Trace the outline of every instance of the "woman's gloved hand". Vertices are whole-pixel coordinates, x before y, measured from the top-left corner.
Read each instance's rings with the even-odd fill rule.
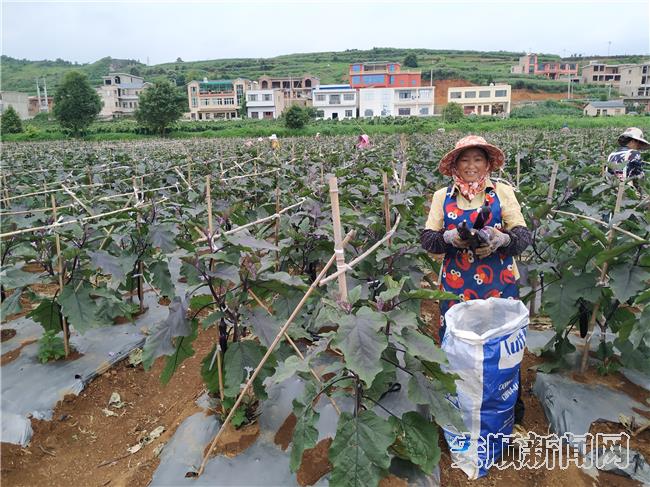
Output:
[[[462,240],[457,229],[451,229],[453,230],[448,230],[443,233],[443,238],[444,242],[457,248],[464,249],[469,247],[469,242]]]
[[[509,235],[491,226],[486,226],[480,231],[481,235],[485,240],[485,244],[479,247],[475,250],[475,254],[482,259],[494,253],[498,248],[506,246],[510,244],[511,239]]]

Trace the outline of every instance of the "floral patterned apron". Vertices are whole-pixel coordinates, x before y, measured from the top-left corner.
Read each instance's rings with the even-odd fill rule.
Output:
[[[486,299],[490,297],[498,297],[510,299],[519,299],[518,289],[513,271],[514,261],[512,256],[507,256],[497,251],[487,257],[480,259],[469,249],[460,249],[454,248],[446,253],[443,264],[442,280],[440,288],[446,291],[461,295],[462,302],[472,299]],[[445,230],[452,230],[465,220],[471,229],[478,216],[480,208],[465,210],[460,209],[457,204],[457,197],[451,185],[448,189],[444,203],[444,224]],[[491,214],[486,224],[499,229],[502,225],[502,213],[499,199],[494,189],[488,186],[485,190],[485,204],[490,206]],[[448,309],[459,301],[442,301],[440,306],[441,326],[439,335],[441,342],[446,328],[444,316]]]

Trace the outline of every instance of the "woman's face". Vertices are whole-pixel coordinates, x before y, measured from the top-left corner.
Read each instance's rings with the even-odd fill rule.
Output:
[[[488,167],[488,162],[483,151],[476,148],[472,148],[462,151],[456,161],[456,166],[458,174],[461,178],[470,183],[477,181],[487,173]]]

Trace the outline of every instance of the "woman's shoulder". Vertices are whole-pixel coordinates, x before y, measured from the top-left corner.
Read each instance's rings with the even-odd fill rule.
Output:
[[[494,188],[497,192],[501,193],[501,192],[514,194],[514,188],[510,183],[506,181],[501,179],[495,180],[493,179],[494,184]]]

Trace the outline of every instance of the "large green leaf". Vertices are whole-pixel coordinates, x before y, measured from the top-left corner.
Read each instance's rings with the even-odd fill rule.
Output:
[[[82,333],[92,328],[109,325],[112,323],[99,315],[99,309],[97,304],[91,299],[90,294],[91,288],[84,283],[76,290],[74,284],[65,285],[61,293],[58,298],[63,314],[71,325],[78,331]]]
[[[166,261],[158,260],[147,265],[148,268],[152,276],[152,284],[159,289],[162,295],[170,298],[175,295],[175,290],[168,264]]]
[[[398,425],[400,433],[397,440],[395,447],[400,456],[404,457],[420,467],[427,474],[432,474],[434,467],[438,464],[441,455],[441,451],[438,445],[438,427],[418,413],[414,411],[410,411],[403,414],[400,422],[391,417],[391,420]]]
[[[60,316],[60,309],[58,304],[52,299],[46,298],[41,301],[37,307],[30,312],[27,316],[31,318],[42,326],[45,331],[52,331],[56,333],[60,332],[62,330],[62,326]]]
[[[560,281],[552,282],[546,289],[544,295],[544,308],[551,318],[556,331],[561,332],[578,310],[577,302],[579,297],[587,301],[592,302],[597,301],[601,294],[601,288],[596,286],[597,277],[592,273],[586,273],[576,276],[567,272]]]
[[[238,395],[240,391],[240,387],[246,382],[252,373],[257,368],[266,350],[261,345],[251,340],[230,343],[224,356],[224,385],[226,397],[234,397]],[[267,362],[262,369],[253,384],[254,390],[259,399],[266,398],[266,394],[262,382],[274,372],[275,360],[271,358]]]
[[[161,251],[165,253],[173,252],[177,247],[174,241],[175,235],[177,231],[174,223],[165,223],[163,224],[158,224],[150,227],[149,234],[149,240],[154,248],[160,248]]]
[[[293,404],[293,412],[296,417],[296,424],[294,430],[292,441],[292,447],[290,457],[290,468],[292,472],[296,472],[300,466],[303,454],[306,449],[312,448],[316,445],[319,434],[316,425],[320,416],[310,405],[305,405],[294,399]]]
[[[395,441],[396,431],[388,421],[379,417],[371,410],[363,411],[356,417],[347,412],[343,412],[339,418],[336,435],[330,447],[329,458],[333,467],[329,483],[331,487],[373,487],[378,485],[380,481],[387,473],[391,459],[387,449]]]
[[[386,323],[385,315],[373,311],[367,307],[361,307],[355,315],[344,315],[341,319],[337,333],[331,344],[343,351],[348,368],[354,372],[368,385],[372,384],[374,378],[382,369],[380,362],[381,353],[387,347],[387,337],[379,331]]]
[[[226,240],[232,244],[237,246],[255,250],[280,250],[280,248],[264,240],[257,239],[249,235],[247,235],[242,232],[239,232],[232,235],[226,236]]]
[[[458,411],[447,398],[447,392],[444,385],[436,379],[431,380],[420,372],[414,372],[408,384],[408,396],[410,400],[419,405],[429,405],[437,424],[444,427],[451,425],[458,429],[458,431],[464,431],[465,427]]]
[[[283,324],[273,316],[269,315],[267,311],[258,307],[252,310],[246,309],[242,310],[241,324],[244,326],[250,326],[254,331],[261,343],[267,347],[273,342]]]
[[[275,373],[266,381],[270,384],[277,384],[291,377],[298,372],[307,373],[310,369],[309,364],[306,359],[302,361],[297,355],[291,355],[286,360],[279,362],[275,370]]]
[[[132,254],[126,254],[121,257],[114,256],[103,250],[88,251],[92,269],[101,269],[103,274],[111,275],[109,287],[116,290],[124,281],[127,273],[133,270],[137,256]]]
[[[15,289],[13,293],[5,299],[0,307],[0,315],[3,319],[7,316],[18,313],[22,310],[20,303],[20,297],[24,289],[20,288],[19,289]]]
[[[5,289],[15,289],[21,287],[25,287],[41,281],[43,279],[36,273],[26,272],[14,267],[4,267],[0,273],[0,281]]]
[[[640,267],[631,263],[618,266],[609,271],[610,280],[610,286],[615,296],[620,302],[624,303],[630,298],[634,296],[641,291],[647,289],[648,285],[646,281],[650,278],[650,274]]]
[[[406,328],[401,331],[401,334],[394,334],[393,336],[396,341],[404,346],[409,353],[414,356],[430,362],[434,362],[443,364],[447,362],[445,353],[435,343],[433,339],[419,332],[409,328]]]
[[[168,317],[163,321],[158,323],[147,338],[143,348],[143,364],[146,370],[151,366],[156,358],[165,355],[169,355],[175,352],[176,348],[173,343],[174,338],[182,336],[189,336],[192,332],[192,328],[187,316],[188,303],[186,299],[176,296],[169,305],[168,310],[169,310]]]
[[[408,292],[407,296],[412,299],[419,299],[442,300],[455,300],[459,299],[458,295],[448,292],[436,289],[416,289]]]
[[[175,351],[167,357],[160,379],[163,384],[168,383],[174,373],[179,367],[184,360],[194,355],[194,350],[192,347],[192,342],[197,338],[198,325],[198,321],[193,319],[191,324],[192,332],[189,336],[180,336],[175,338]]]
[[[644,244],[646,242],[631,241],[633,242],[628,242],[610,249],[605,250],[599,253],[596,257],[596,265],[602,265],[605,261],[610,261],[616,257],[637,247]]]
[[[216,352],[217,348],[215,344],[210,352],[206,355],[202,361],[201,371],[201,375],[208,391],[213,394],[217,393],[219,389],[218,366]]]

